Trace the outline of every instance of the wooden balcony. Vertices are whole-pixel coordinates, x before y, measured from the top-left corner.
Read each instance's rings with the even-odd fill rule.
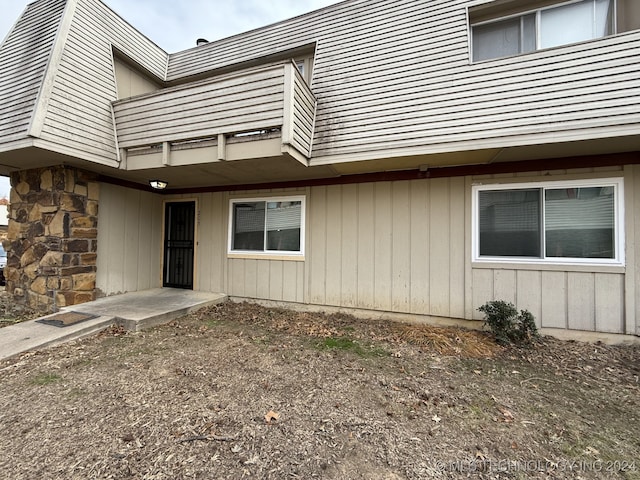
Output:
[[[315,117],[316,99],[293,63],[287,62],[221,76],[117,101],[112,104],[121,165],[128,170],[150,169],[165,166],[177,166],[289,155],[306,166],[311,153]]]

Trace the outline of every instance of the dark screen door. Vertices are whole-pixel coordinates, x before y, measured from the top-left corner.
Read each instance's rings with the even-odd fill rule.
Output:
[[[195,215],[195,202],[170,202],[165,205],[164,265],[163,286],[176,288],[193,289]]]

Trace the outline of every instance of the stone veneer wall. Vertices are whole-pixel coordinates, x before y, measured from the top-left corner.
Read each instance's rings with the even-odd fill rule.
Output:
[[[45,312],[53,311],[54,307],[67,306],[93,300],[95,296],[98,207],[99,185],[94,175],[71,167],[58,166],[50,168],[27,170],[12,173],[9,216],[8,239],[4,242],[7,251],[6,290],[13,294],[16,301]]]

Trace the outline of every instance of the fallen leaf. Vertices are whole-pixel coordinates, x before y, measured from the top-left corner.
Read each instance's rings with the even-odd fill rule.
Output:
[[[592,447],[588,446],[585,450],[585,454],[590,454],[596,456],[597,456],[601,453],[598,450]]]
[[[264,417],[267,424],[269,424],[279,419],[280,415],[279,413],[272,410],[270,410]]]
[[[506,422],[512,422],[514,418],[514,415],[508,410],[506,408],[498,407],[498,409],[503,416],[504,418],[502,419]]]

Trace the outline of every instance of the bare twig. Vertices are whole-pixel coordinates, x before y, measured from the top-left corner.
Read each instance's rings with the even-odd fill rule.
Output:
[[[555,384],[556,382],[544,378],[538,377],[530,377],[532,378],[525,379],[520,382],[521,387],[524,383],[531,381],[543,381],[549,383]]]
[[[235,440],[235,437],[224,436],[210,435],[196,435],[198,436],[187,437],[177,440],[177,443],[183,443],[195,441],[231,441]]]

